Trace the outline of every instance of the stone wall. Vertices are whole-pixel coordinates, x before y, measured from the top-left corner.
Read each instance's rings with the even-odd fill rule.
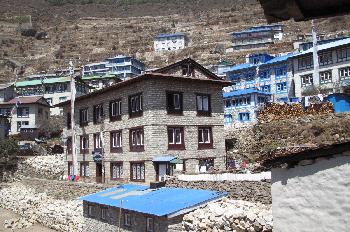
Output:
[[[64,172],[64,154],[56,154],[58,155],[38,156],[25,159],[18,164],[18,169],[14,176],[21,177],[25,176],[28,177],[32,177],[49,179],[53,180],[54,179],[58,180],[63,178]]]
[[[272,232],[273,223],[271,206],[262,204],[224,198],[225,199],[219,201],[210,203],[205,207],[196,210],[184,216],[183,221],[183,231],[194,231],[198,232],[203,231],[209,232],[230,231],[244,232],[246,231],[253,232],[257,231]]]
[[[266,204],[271,204],[272,201],[271,196],[271,185],[270,181],[260,181],[262,182],[254,181],[223,181],[219,182],[205,181],[190,182],[184,181],[180,181],[174,178],[175,179],[168,180],[166,184],[167,187],[193,188],[196,189],[207,189],[219,191],[228,192],[229,194],[229,198],[234,199],[244,200],[254,202],[260,202]]]

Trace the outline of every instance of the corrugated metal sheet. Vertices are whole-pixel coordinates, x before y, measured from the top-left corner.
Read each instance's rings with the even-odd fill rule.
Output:
[[[172,37],[181,36],[185,36],[185,33],[178,32],[180,33],[168,34],[161,34],[156,36],[155,39],[162,38]]]
[[[54,78],[44,79],[43,82],[40,80],[35,80],[21,81],[16,83],[16,87],[23,87],[30,86],[41,85],[42,83],[47,84],[61,83],[68,82],[70,81],[70,77],[60,77],[58,78]]]
[[[244,95],[256,93],[266,95],[271,95],[271,93],[264,92],[256,89],[250,89],[252,88],[248,89],[236,90],[231,92],[223,93],[223,97],[225,98],[229,98],[230,97]]]
[[[155,162],[169,162],[177,158],[173,156],[156,156],[158,157],[154,157],[152,161]]]
[[[82,197],[80,199],[88,202],[106,205],[147,214],[159,216],[165,216],[178,213],[178,212],[195,207],[204,203],[227,195],[227,193],[213,191],[178,188],[167,188],[151,189],[147,186],[128,184],[117,187],[108,189],[104,191]]]

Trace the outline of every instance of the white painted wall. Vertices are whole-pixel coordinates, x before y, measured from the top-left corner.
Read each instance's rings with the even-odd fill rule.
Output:
[[[303,166],[296,166],[295,168],[287,169],[277,168],[272,170],[272,206],[274,221],[274,231],[281,232],[346,232],[350,231],[350,155],[348,151],[347,156],[340,156],[326,160],[320,160],[311,165]]]
[[[271,179],[271,172],[261,172],[263,173],[245,174],[224,173],[220,174],[207,174],[187,175],[180,175],[179,174],[178,179],[182,181],[259,181],[269,179]]]
[[[179,50],[185,48],[186,45],[185,40],[185,36],[179,36],[175,37],[170,37],[155,39],[154,42],[154,48],[156,52],[167,51]]]

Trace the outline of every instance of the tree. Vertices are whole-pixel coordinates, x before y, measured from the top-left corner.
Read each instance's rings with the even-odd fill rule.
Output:
[[[4,172],[13,170],[16,167],[19,153],[20,152],[17,140],[11,139],[2,139],[4,140],[0,140],[0,175],[2,180],[3,178]]]

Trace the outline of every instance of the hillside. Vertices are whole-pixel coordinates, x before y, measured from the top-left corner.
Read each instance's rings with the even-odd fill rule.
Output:
[[[44,71],[53,71],[59,68],[66,68],[70,59],[74,60],[77,65],[100,60],[109,56],[123,53],[134,55],[145,62],[148,68],[161,66],[189,56],[204,64],[216,63],[220,58],[229,60],[233,62],[242,62],[246,52],[225,53],[226,49],[230,47],[230,32],[240,30],[250,26],[266,23],[260,4],[255,0],[197,0],[193,1],[145,0],[2,0],[0,6],[0,82],[14,80],[14,68],[21,65],[25,67],[23,75]],[[169,33],[178,31],[185,32],[190,40],[190,47],[178,52],[168,52],[160,55],[153,52],[153,37],[159,33]],[[290,51],[292,47],[292,41],[299,34],[310,33],[310,22],[296,23],[292,21],[284,22],[286,37],[282,42],[265,49],[272,53]],[[346,22],[350,17],[345,16],[316,21],[318,31],[333,35],[341,32],[345,35],[349,34]],[[39,31],[44,31],[48,33],[48,38],[44,40],[38,40],[33,37],[21,36],[19,28],[27,27],[29,18],[27,14],[31,16],[33,27]]]

